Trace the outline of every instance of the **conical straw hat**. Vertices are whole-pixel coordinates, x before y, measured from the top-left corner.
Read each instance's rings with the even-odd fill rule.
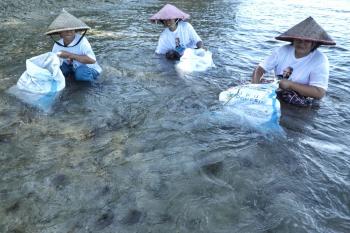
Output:
[[[178,19],[180,19],[185,20],[190,18],[190,15],[180,10],[176,7],[170,4],[166,4],[165,6],[150,18],[151,22],[155,22],[159,20]]]
[[[61,12],[57,17],[50,25],[47,30],[46,35],[55,34],[56,34],[63,31],[72,30],[87,30],[91,28],[88,26],[82,21],[69,13],[63,9],[62,10]]]
[[[312,41],[320,43],[318,44],[327,45],[334,45],[336,44],[323,28],[319,25],[316,22],[312,17],[308,17],[308,18],[291,28],[279,36],[276,37],[277,40],[288,41],[292,42],[294,39],[298,39]]]

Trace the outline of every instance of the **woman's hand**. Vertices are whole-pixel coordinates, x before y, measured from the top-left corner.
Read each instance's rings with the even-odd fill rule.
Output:
[[[61,58],[67,59],[74,60],[76,55],[72,53],[65,51],[61,51],[56,54]]]
[[[94,64],[96,61],[88,56],[86,55],[79,55],[65,51],[60,51],[56,54],[61,58],[63,58],[71,61],[75,60],[81,63],[86,64]]]
[[[291,86],[293,82],[286,79],[283,79],[279,81],[279,87],[282,89],[288,90],[292,89]]]
[[[206,46],[205,48],[202,41],[198,41],[196,44],[197,49],[201,49],[201,48],[205,50],[206,52],[207,50]]]
[[[261,66],[257,66],[253,73],[252,78],[252,82],[253,84],[257,84],[261,82],[261,79],[265,72],[265,71]]]
[[[279,82],[279,87],[282,89],[289,90],[293,90],[297,92],[301,95],[306,97],[310,97],[318,99],[320,99],[325,95],[326,91],[322,88],[310,85],[302,84],[297,83],[289,80],[284,79]]]

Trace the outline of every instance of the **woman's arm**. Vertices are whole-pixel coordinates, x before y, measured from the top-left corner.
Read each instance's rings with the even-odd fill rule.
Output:
[[[323,89],[322,88],[310,85],[301,84],[288,80],[284,80],[286,79],[279,81],[279,87],[283,89],[289,90],[293,90],[297,92],[301,95],[306,97],[310,97],[318,99],[320,99],[325,95],[326,91]]]
[[[88,56],[86,55],[79,55],[75,54],[65,51],[60,51],[58,54],[59,57],[72,60],[75,60],[81,63],[86,64],[94,64],[96,61]]]
[[[261,66],[257,66],[253,73],[252,78],[252,83],[254,84],[258,84],[259,82],[260,84],[261,78],[265,72],[265,71]]]

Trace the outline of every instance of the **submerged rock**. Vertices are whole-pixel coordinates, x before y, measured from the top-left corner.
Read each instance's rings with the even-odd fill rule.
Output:
[[[6,209],[6,213],[15,212],[20,208],[20,201],[17,201],[11,205],[7,208]]]
[[[207,174],[209,175],[213,175],[215,176],[219,174],[222,170],[223,168],[223,164],[220,160],[219,162],[214,162],[216,163],[209,164],[202,166],[203,171]]]
[[[141,212],[137,210],[134,209],[130,210],[128,214],[122,219],[122,223],[124,224],[131,225],[138,223],[142,215],[142,212]]]
[[[67,176],[63,174],[58,174],[52,179],[52,183],[55,188],[59,190],[63,189],[65,186],[69,184],[69,180]]]
[[[96,222],[96,228],[99,230],[101,230],[112,224],[114,220],[114,212],[113,214],[112,210],[107,210],[107,212],[102,214],[98,220]]]

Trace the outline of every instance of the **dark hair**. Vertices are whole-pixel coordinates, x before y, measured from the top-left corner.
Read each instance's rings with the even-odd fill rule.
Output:
[[[174,19],[176,23],[177,26],[178,24],[178,22],[182,20],[182,19],[177,18],[175,19]],[[166,20],[159,20],[159,22],[161,22],[165,27],[165,22],[164,21]]]
[[[167,59],[174,60],[179,60],[181,56],[177,51],[173,50],[169,50],[165,55]]]
[[[321,46],[322,45],[318,42],[313,42],[316,44],[314,46],[311,50],[311,52],[315,51],[317,48]]]

